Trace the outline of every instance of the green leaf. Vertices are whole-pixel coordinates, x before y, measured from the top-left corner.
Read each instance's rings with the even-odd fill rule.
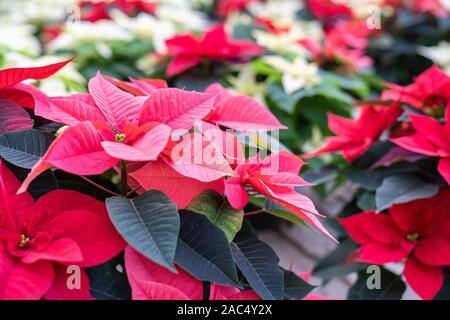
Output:
[[[155,262],[173,271],[177,270],[173,265],[180,225],[179,216],[176,206],[160,191],[150,190],[133,199],[129,199],[121,197],[114,197],[106,199],[106,203],[110,218],[118,231],[127,242],[140,253]]]
[[[347,98],[343,101],[327,89],[324,88],[324,93],[311,97],[306,97],[300,100],[297,110],[304,118],[315,124],[317,124],[323,133],[329,133],[328,122],[328,118],[327,114],[330,112],[338,115],[345,116],[349,116],[350,111],[351,107],[351,98]],[[323,96],[325,91],[331,95],[329,96]]]
[[[264,30],[262,27],[254,23],[246,24],[242,24],[241,22],[240,24],[236,24],[233,30],[232,31],[232,38],[238,40],[250,40],[254,41],[253,32],[256,30]]]
[[[366,82],[359,78],[354,76],[350,77],[344,76],[331,72],[321,71],[321,77],[323,81],[334,85],[334,86],[339,87],[348,91],[356,95],[361,98],[366,97],[369,93],[369,88]]]
[[[311,170],[305,171],[302,175],[303,178],[310,183],[316,186],[328,182],[335,180],[338,177],[339,173],[338,168],[334,165],[328,165],[323,167],[322,167],[318,170]]]
[[[17,131],[8,133],[0,136],[0,156],[9,162],[21,168],[31,169],[45,153],[55,138],[51,133],[35,130],[28,130],[24,131]]]
[[[267,88],[269,96],[271,100],[276,106],[278,108],[289,114],[294,113],[296,107],[301,98],[305,96],[306,93],[303,91],[299,91],[294,93],[290,95],[286,94],[280,84],[276,83],[271,83]]]
[[[185,90],[195,91],[202,92],[210,85],[215,83],[220,82],[218,78],[211,77],[207,78],[198,77],[190,76],[184,76],[176,80],[175,85],[178,88]]]
[[[359,270],[365,266],[365,264],[356,262],[348,262],[347,260],[351,253],[358,248],[358,245],[349,239],[342,242],[335,249],[319,260],[313,270],[313,275],[321,278],[325,281],[336,277],[345,275]]]
[[[195,213],[187,210],[180,210],[181,228],[175,258],[175,262],[188,272],[203,281],[208,281],[228,286],[240,286],[238,279],[235,265],[227,239],[224,233],[210,222],[204,215]]]
[[[305,225],[305,222],[299,217],[293,213],[288,211],[284,208],[276,203],[272,200],[267,198],[263,198],[251,196],[249,198],[249,203],[262,209],[266,213],[291,222],[295,224]]]
[[[438,293],[434,298],[434,300],[450,300],[450,270],[448,267],[443,269],[444,277],[444,281],[443,285],[441,289]]]
[[[125,265],[122,253],[116,257],[100,265],[90,268],[86,268],[86,271],[90,280],[90,289],[92,296],[99,300],[131,300],[131,290],[125,271]]]
[[[376,208],[375,193],[367,191],[365,191],[358,197],[357,202],[357,204],[360,209],[364,211],[371,211],[376,210]]]
[[[399,174],[388,177],[384,179],[382,184],[376,191],[376,207],[378,212],[380,212],[391,207],[392,205],[397,204],[406,203],[418,199],[422,199],[431,197],[437,194],[439,190],[438,186],[428,183],[416,176],[411,174]]]
[[[187,209],[204,215],[216,226],[224,232],[229,242],[233,240],[236,234],[241,228],[244,215],[243,210],[237,210],[232,207],[228,201],[215,191],[211,190],[207,190],[201,194],[191,202]]]
[[[407,286],[403,282],[400,277],[384,268],[380,267],[380,289],[372,288],[374,289],[369,289],[368,282],[372,285],[372,280],[368,278],[378,275],[374,272],[370,272],[366,269],[362,270],[358,273],[358,278],[355,284],[350,288],[347,299],[352,300],[400,300]]]
[[[326,84],[322,84],[317,86],[312,89],[310,94],[308,95],[311,97],[318,96],[332,100],[348,106],[352,105],[353,101],[353,100],[352,96],[343,91],[337,87],[333,85]]]
[[[287,270],[283,270],[284,274],[284,299],[287,300],[293,300],[291,299],[301,300],[312,291],[315,287],[311,285],[302,279],[293,272]]]
[[[289,221],[295,224],[301,225],[305,225],[305,223],[300,217],[289,211],[288,211],[283,207],[279,205],[272,200],[270,199],[266,199],[264,205],[264,211],[267,213],[282,219],[285,220]]]
[[[269,246],[263,242],[257,239],[248,239],[231,244],[232,253],[236,263],[244,276],[252,288],[260,297],[266,300],[280,300],[284,298],[284,275],[282,270],[279,266],[279,258]]]

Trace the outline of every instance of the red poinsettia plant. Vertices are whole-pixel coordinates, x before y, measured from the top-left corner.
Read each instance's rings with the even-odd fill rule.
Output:
[[[277,145],[267,141],[255,147],[242,137],[286,128],[264,107],[252,98],[233,94],[216,83],[201,93],[168,87],[166,81],[150,79],[123,81],[97,73],[88,83],[88,92],[64,96],[50,97],[33,87],[20,83],[27,78],[40,79],[52,75],[70,61],[37,68],[9,69],[1,71],[0,154],[2,158],[0,165],[0,298],[5,299],[86,299],[112,297],[126,299],[303,299],[313,288],[297,275],[280,267],[278,257],[269,246],[257,238],[247,223],[245,212],[255,210],[254,200],[264,197],[280,205],[287,219],[299,219],[333,238],[320,221],[321,217],[311,200],[295,188],[310,185],[297,175],[304,163],[299,157],[287,151],[277,150]],[[78,288],[68,287],[68,269],[79,271]]]
[[[450,77],[437,67],[433,66],[415,79],[412,84],[401,86],[387,83],[387,88],[377,105],[363,105],[356,120],[329,114],[329,128],[336,136],[329,137],[326,145],[306,155],[311,157],[327,153],[340,152],[350,165],[338,169],[350,182],[361,186],[349,208],[342,213],[338,220],[346,232],[341,235],[343,240],[347,235],[357,244],[344,254],[347,258],[339,263],[349,266],[364,263],[390,266],[396,273],[389,276],[397,282],[402,275],[410,287],[420,298],[427,299],[445,297],[444,293],[448,284],[447,276],[450,263],[450,241],[449,232],[450,212],[448,208],[450,172],[449,157],[450,125]],[[398,299],[403,293],[405,287],[396,285],[391,294]],[[402,263],[403,268],[392,267],[392,263]]]

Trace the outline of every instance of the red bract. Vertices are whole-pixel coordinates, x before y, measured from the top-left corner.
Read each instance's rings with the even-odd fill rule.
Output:
[[[201,121],[197,121],[197,128],[202,134],[187,134],[180,142],[169,145],[161,154],[160,161],[150,162],[142,166],[133,167],[129,172],[131,177],[145,190],[157,189],[162,191],[166,194],[176,203],[179,208],[184,208],[191,202],[193,198],[205,190],[212,189],[223,194],[223,177],[234,175],[231,165],[242,163],[244,158],[241,144],[234,135],[219,129],[218,125],[240,130],[255,130],[260,129],[269,130],[284,128],[269,111],[250,97],[234,96],[217,83],[209,87],[206,92],[212,94],[216,97],[214,106],[206,117]],[[183,156],[178,156],[178,151],[184,151]],[[173,181],[179,182],[174,185]]]
[[[266,108],[252,98],[245,96],[234,96],[219,84],[214,84],[206,89],[205,93],[216,94],[216,102],[211,112],[204,120],[211,123],[233,129],[244,131],[267,130],[288,129],[283,125],[282,125],[274,115]]]
[[[351,18],[353,15],[352,9],[342,3],[338,3],[332,0],[309,0],[308,3],[310,9],[314,16],[320,19],[327,21],[331,20],[335,20],[339,18]]]
[[[432,109],[440,107],[444,107],[450,103],[450,77],[437,66],[433,66],[416,78],[415,82],[409,85],[403,87],[395,84],[388,84],[391,90],[384,92],[382,97],[385,99],[398,100],[407,103],[416,108],[426,110],[430,108]]]
[[[372,66],[372,61],[369,57],[365,55],[365,50],[368,44],[367,38],[371,32],[366,25],[360,22],[348,21],[342,21],[330,28],[326,33],[323,45],[312,40],[301,40],[300,44],[310,51],[316,61],[320,64],[332,63],[352,71],[363,69]]]
[[[35,101],[39,96],[43,96],[43,93],[31,86],[23,84],[21,82],[28,79],[41,80],[49,77],[58,71],[75,58],[70,59],[62,62],[40,67],[24,68],[13,68],[0,70],[0,99],[10,100],[23,107],[33,109],[36,103]]]
[[[311,185],[298,176],[299,171],[303,165],[303,161],[298,157],[287,152],[284,151],[270,155],[261,161],[258,156],[249,159],[248,163],[238,165],[235,170],[239,177],[231,177],[225,181],[225,190],[229,201],[232,206],[237,209],[242,209],[248,202],[248,197],[246,186],[249,185],[254,191],[271,199],[295,214],[333,239],[331,235],[320,222],[317,216],[320,216],[313,203],[308,197],[296,192],[295,187],[307,186]]]
[[[142,166],[133,166],[130,171],[130,175],[143,190],[157,189],[163,191],[180,208],[184,208],[201,192],[211,189],[223,194],[223,177],[236,175],[229,163],[241,158],[242,151],[238,152],[241,145],[234,136],[215,128],[208,128],[205,123],[201,123],[206,128],[199,128],[203,134],[195,133],[186,134],[178,143],[172,142],[163,152],[158,161],[148,163]],[[230,153],[231,160],[228,159]]]
[[[419,12],[430,13],[437,16],[442,17],[446,17],[450,15],[450,12],[447,7],[446,9],[443,5],[441,0],[416,0],[412,1],[411,6],[412,10]]]
[[[280,34],[284,33],[289,32],[290,28],[289,26],[279,26],[271,20],[267,18],[259,17],[254,19],[256,24],[260,25],[269,31],[276,34]]]
[[[167,70],[168,76],[174,76],[200,63],[202,59],[219,60],[227,60],[225,61],[235,60],[242,61],[261,54],[263,49],[252,42],[248,41],[230,39],[225,30],[224,25],[218,25],[205,33],[202,38],[198,38],[191,34],[179,35],[166,41],[168,54],[174,58],[170,63]]]
[[[131,287],[133,300],[203,300],[203,283],[178,267],[176,274],[162,267],[141,255],[134,249],[129,246],[125,250],[125,259],[127,274]],[[253,291],[241,291],[235,288],[216,285],[212,283],[210,300],[261,300],[259,296]]]
[[[129,81],[123,81],[112,77],[104,76],[106,79],[114,84],[118,87],[134,95],[139,96],[148,96],[152,94],[159,89],[168,88],[168,84],[165,80],[157,79],[140,79],[140,80],[129,77]]]
[[[217,4],[216,14],[220,17],[225,17],[231,13],[245,9],[246,7],[252,3],[260,2],[260,0],[219,0]]]
[[[87,175],[100,174],[115,166],[119,160],[138,161],[145,161],[156,160],[162,150],[166,147],[172,128],[186,127],[191,119],[196,115],[195,110],[204,110],[204,114],[208,113],[213,103],[210,96],[198,93],[189,93],[176,89],[164,89],[153,95],[147,102],[145,97],[135,97],[117,88],[99,74],[89,81],[90,94],[77,94],[67,98],[51,98],[46,100],[47,104],[43,107],[36,110],[36,114],[58,122],[70,125],[52,144],[46,153],[34,167],[22,186],[22,192],[35,177],[52,166],[74,174]],[[177,106],[171,108],[172,104],[178,101]],[[153,115],[150,110],[154,111]]]
[[[330,60],[336,60],[340,63],[354,70],[358,70],[372,66],[372,60],[366,55],[364,51],[368,44],[367,38],[371,31],[367,27],[364,23],[356,22],[341,22],[334,26],[325,34],[325,40],[324,57]]]
[[[417,200],[406,204],[397,205],[390,208],[388,214],[378,214],[374,212],[365,212],[339,220],[349,234],[361,247],[358,254],[358,260],[366,263],[382,264],[399,261],[406,259],[404,274],[406,280],[413,290],[423,299],[432,299],[441,288],[444,280],[442,266],[450,266],[450,217],[448,210],[450,203],[450,191],[446,188],[433,198]]]
[[[163,192],[181,209],[187,207],[193,199],[204,191],[209,190],[214,190],[223,195],[224,185],[222,179],[209,182],[203,182],[196,179],[184,176],[173,168],[167,163],[167,159],[160,159],[156,161],[149,162],[142,166],[137,168],[129,168],[129,181],[133,190],[139,186],[142,187],[142,190],[136,190],[140,193],[146,190],[159,190]]]
[[[92,1],[84,0],[79,2],[78,6],[79,5],[81,9],[81,19],[86,21],[95,22],[102,19],[110,19],[110,15],[109,11],[113,9],[119,9],[126,14],[130,16],[136,15],[140,12],[146,12],[151,14],[155,13],[157,5],[156,3],[151,1],[145,0],[114,0]]]
[[[4,100],[0,99],[0,135],[6,133],[10,131],[23,130],[31,129],[33,126],[33,121],[25,110],[14,102],[9,100]]]
[[[39,299],[44,296],[48,299],[80,299],[91,298],[89,291],[89,280],[82,269],[81,290],[69,290],[66,284],[68,275],[65,266],[74,265],[81,267],[91,267],[105,262],[119,253],[125,246],[123,241],[110,222],[104,204],[90,197],[74,191],[62,190],[53,191],[42,196],[36,203],[28,193],[16,194],[20,183],[4,164],[0,162],[0,299]]]
[[[375,143],[382,133],[393,125],[401,113],[401,109],[397,103],[388,107],[382,106],[371,106],[363,107],[360,115],[358,119],[354,120],[330,114],[328,116],[328,124],[331,131],[337,135],[327,139],[327,144],[319,149],[304,155],[304,157],[312,157],[326,153],[341,151],[346,160],[351,161],[355,159],[369,149],[372,144]]]
[[[412,125],[416,131],[414,134],[406,136],[390,139],[395,143],[404,148],[413,152],[433,157],[439,157],[440,159],[438,169],[441,174],[450,185],[450,109],[447,109],[446,116],[446,120],[445,124],[441,124],[434,118],[429,116],[409,114]]]

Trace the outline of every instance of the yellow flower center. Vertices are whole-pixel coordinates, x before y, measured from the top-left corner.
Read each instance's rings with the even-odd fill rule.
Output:
[[[420,235],[417,233],[411,233],[413,234],[408,234],[406,237],[407,240],[413,242],[415,242],[419,240],[420,239]]]
[[[18,248],[22,248],[26,246],[25,245],[30,241],[30,238],[24,234],[21,235],[21,240],[18,246],[20,247]]]
[[[118,132],[115,136],[116,142],[123,143],[125,141],[126,135],[122,133],[119,134]]]

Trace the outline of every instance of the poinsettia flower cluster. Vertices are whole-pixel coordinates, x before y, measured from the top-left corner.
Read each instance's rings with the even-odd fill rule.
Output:
[[[79,6],[81,10],[81,19],[88,21],[93,22],[104,19],[111,19],[110,11],[114,9],[118,9],[130,16],[132,16],[140,12],[144,12],[152,14],[156,12],[157,3],[152,1],[146,0],[108,0],[96,1],[84,0],[79,2]]]
[[[340,21],[328,29],[325,33],[323,44],[309,39],[301,40],[299,42],[310,51],[314,58],[319,64],[323,65],[328,63],[335,64],[351,71],[358,71],[372,66],[372,60],[366,54],[366,49],[368,45],[368,36],[372,34],[372,30],[368,29],[364,22],[356,21]]]
[[[450,184],[450,143],[450,110],[450,77],[436,66],[433,66],[418,77],[414,83],[403,87],[391,85],[392,90],[387,92],[385,97],[396,98],[403,102],[428,114],[423,114],[407,113],[411,122],[407,130],[400,132],[391,138],[391,141],[405,149],[415,153],[439,159],[438,170],[444,179]],[[443,116],[443,124],[438,118]]]
[[[390,166],[393,160],[404,160],[410,162],[429,161],[430,165],[435,165],[443,180],[431,179],[435,192],[413,198],[419,200],[407,201],[399,199],[389,205],[386,212],[367,211],[344,218],[340,220],[350,237],[362,247],[357,252],[356,260],[363,262],[377,264],[385,264],[395,262],[405,262],[403,274],[411,288],[423,299],[433,299],[444,284],[443,268],[449,266],[450,249],[448,234],[449,216],[447,207],[449,198],[448,187],[450,183],[450,126],[450,98],[447,93],[450,77],[434,65],[418,77],[413,84],[405,86],[388,84],[389,89],[381,96],[387,100],[376,106],[363,106],[358,118],[354,120],[329,114],[329,129],[337,135],[330,137],[326,145],[306,155],[308,157],[330,152],[341,151],[345,159],[352,161],[362,156],[373,144],[382,140],[396,144],[386,155],[373,164],[372,169],[382,166]]]
[[[450,14],[450,9],[448,5],[446,7],[444,1],[436,0],[415,0],[409,4],[412,10],[422,13],[430,13],[436,16],[441,17],[448,17]]]
[[[66,286],[67,268],[74,266],[80,268],[97,266],[113,258],[124,249],[125,243],[110,221],[104,203],[74,191],[56,190],[41,196],[36,204],[27,190],[34,179],[50,168],[56,168],[75,175],[99,175],[112,168],[126,176],[130,186],[137,194],[147,190],[161,190],[180,208],[184,208],[203,191],[212,189],[227,197],[234,208],[241,209],[247,202],[249,188],[273,200],[332,238],[317,218],[319,214],[310,199],[296,191],[294,187],[310,185],[298,176],[303,161],[298,157],[285,151],[263,158],[259,156],[245,160],[243,145],[234,133],[223,129],[228,128],[241,131],[277,130],[286,128],[264,107],[250,97],[233,95],[219,84],[213,84],[202,93],[171,88],[162,80],[148,79],[123,81],[97,73],[88,83],[88,93],[78,93],[63,97],[49,97],[31,86],[22,86],[20,81],[27,78],[41,79],[55,72],[69,61],[59,64],[36,68],[3,70],[5,88],[27,88],[22,94],[30,94],[33,114],[63,125],[57,136],[23,182],[19,182],[4,164],[0,163],[0,262],[3,267],[0,276],[4,281],[0,288],[0,298],[5,299],[91,299],[88,274],[81,268],[81,290],[72,291]],[[176,298],[199,299],[203,290],[203,284],[179,268],[177,276],[128,247],[125,255],[129,282],[135,299]],[[14,95],[7,95],[11,100],[3,100],[15,106],[10,110],[8,104],[1,110],[5,133],[32,128],[33,123],[29,117],[26,121],[17,116],[19,108]],[[210,299],[260,299],[255,292],[213,285]],[[178,286],[191,281],[194,291],[186,293]],[[173,290],[164,281],[174,277]],[[198,153],[212,156],[196,161]],[[182,150],[181,158],[176,158],[177,150]],[[155,270],[160,275],[154,280]],[[28,286],[21,286],[27,280]],[[157,291],[162,286],[166,289]]]
[[[439,194],[431,198],[418,200],[403,204],[392,206],[386,214],[370,211],[357,214],[340,220],[342,224],[353,240],[362,246],[358,251],[356,259],[359,261],[374,264],[383,264],[402,261],[406,260],[403,274],[411,288],[423,299],[432,299],[442,287],[444,282],[443,267],[450,266],[450,215],[448,209],[450,198],[449,189],[443,189]]]
[[[367,8],[371,6],[376,6],[379,8],[387,7],[389,8],[393,7],[397,10],[401,8],[407,8],[418,13],[428,13],[440,17],[447,17],[450,13],[449,7],[445,5],[444,1],[438,0],[374,0],[352,1],[326,0],[309,0],[308,3],[310,9],[313,15],[327,23],[333,23],[340,19],[352,19],[364,17],[367,17]]]
[[[237,11],[239,11],[243,10],[248,6],[253,3],[256,3],[261,1],[259,0],[219,0],[218,2],[217,0],[216,10],[216,14],[220,17],[225,17]]]
[[[74,94],[66,97],[48,97],[41,93],[36,96],[35,114],[65,126],[56,139],[32,169],[18,192],[24,192],[35,178],[50,168],[57,168],[76,175],[99,175],[110,169],[129,174],[130,182],[136,190],[147,190],[156,189],[164,192],[181,208],[186,207],[193,198],[205,190],[211,189],[226,194],[233,206],[240,209],[247,203],[246,187],[250,186],[257,192],[270,198],[331,237],[317,218],[318,214],[312,202],[305,196],[295,191],[293,187],[309,185],[297,176],[303,163],[300,158],[287,152],[274,153],[264,159],[259,156],[245,160],[242,144],[235,135],[219,128],[228,128],[241,131],[276,130],[285,128],[267,109],[250,97],[233,95],[218,84],[210,86],[204,93],[193,92],[168,87],[164,81],[151,79],[122,81],[98,73],[88,84],[89,93]],[[181,149],[182,156],[177,159],[176,155]],[[173,179],[178,179],[179,184],[173,184]],[[174,135],[183,139],[172,140]],[[199,154],[206,157],[197,159]]]
[[[390,141],[411,152],[439,159],[438,169],[442,176],[449,182],[450,178],[449,143],[450,139],[449,132],[449,114],[450,98],[448,89],[450,84],[450,77],[437,67],[433,66],[418,77],[414,83],[403,87],[397,85],[389,84],[390,90],[384,92],[382,98],[394,101],[390,106],[383,105],[377,106],[364,106],[358,118],[353,120],[329,114],[329,128],[337,136],[329,137],[326,145],[305,155],[305,157],[313,157],[325,153],[340,151],[347,160],[351,161],[357,158],[370,148],[386,130],[391,129],[396,123],[402,112],[400,101],[412,107],[432,114],[430,115],[407,112],[407,115],[411,122],[406,124],[407,130],[394,130]],[[445,114],[444,123],[440,122],[434,115]]]
[[[30,79],[41,80],[51,76],[71,61],[72,59],[42,67],[26,68],[13,68],[2,70],[0,70],[0,99],[8,100],[28,109],[34,109],[38,102],[37,99],[40,95],[40,93],[35,87],[22,83],[22,81]]]
[[[176,273],[170,271],[162,267],[141,255],[131,247],[127,247],[125,251],[125,257],[126,267],[132,291],[132,298],[135,300],[203,300],[203,282],[197,279],[178,267]],[[262,300],[253,290],[241,291],[236,288],[223,286],[212,284],[210,292],[209,300]]]
[[[350,7],[348,7],[345,3],[331,0],[309,0],[308,2],[309,8],[314,15],[315,16],[320,19],[327,20],[335,20],[341,18],[353,18],[353,13]]]
[[[304,155],[307,158],[316,156],[325,153],[340,151],[346,160],[351,161],[362,155],[366,151],[377,141],[384,131],[392,127],[396,122],[402,111],[398,103],[396,102],[389,106],[360,106],[361,111],[359,117],[354,120],[332,114],[328,114],[328,125],[330,129],[336,136],[329,137],[325,146]]]
[[[171,77],[199,64],[205,59],[215,61],[245,61],[252,57],[262,55],[263,49],[251,41],[241,40],[232,40],[227,33],[224,25],[218,25],[205,32],[203,36],[199,38],[191,34],[184,34],[178,35],[166,41],[167,51],[168,55],[173,57],[167,69],[167,75]]]
[[[397,100],[406,103],[415,108],[423,110],[425,112],[432,112],[438,109],[442,110],[450,104],[450,76],[445,72],[436,66],[432,66],[416,78],[413,83],[405,86],[401,86],[389,83],[387,84],[390,90],[383,92],[383,99]]]
[[[125,259],[127,272],[131,287],[133,300],[200,300],[204,299],[203,282],[197,279],[179,267],[177,267],[177,273],[173,272],[162,267],[141,255],[129,245],[125,250]],[[236,288],[214,284],[212,284],[210,290],[208,300],[262,300],[254,290],[243,290]],[[311,293],[304,297],[303,300],[335,300],[335,299]],[[310,273],[302,273],[298,276],[306,281],[310,279]]]
[[[79,290],[70,290],[67,285],[68,267],[73,266],[80,268],[91,267],[104,263],[123,250],[125,243],[115,229],[109,220],[105,205],[101,202],[86,195],[70,190],[59,190],[51,191],[40,198],[35,202],[29,193],[16,194],[20,186],[19,181],[3,162],[0,162],[0,263],[1,267],[0,272],[0,300],[31,299],[91,299],[89,280],[84,270],[80,270],[81,281]]]

